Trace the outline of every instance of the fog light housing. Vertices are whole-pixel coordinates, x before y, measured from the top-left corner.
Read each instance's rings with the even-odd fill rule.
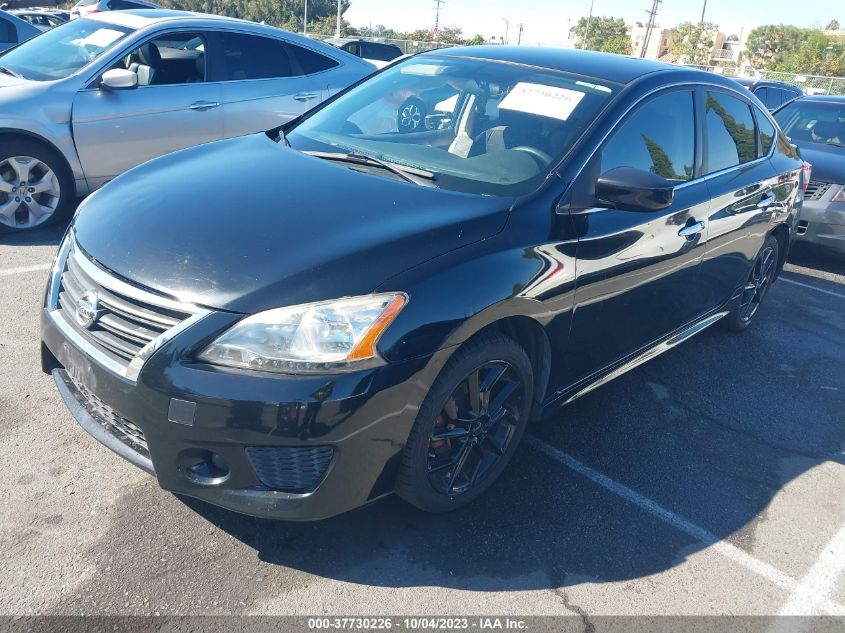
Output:
[[[208,486],[220,485],[228,480],[230,475],[230,468],[222,456],[214,452],[202,449],[188,449],[180,453],[178,457],[178,469],[188,481],[197,485]]]

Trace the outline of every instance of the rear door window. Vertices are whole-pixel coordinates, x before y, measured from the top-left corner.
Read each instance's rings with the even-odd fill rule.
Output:
[[[693,178],[695,150],[695,127],[693,91],[680,90],[657,96],[639,108],[619,126],[602,151],[600,173],[619,167],[630,167],[653,173],[675,181],[685,181]]]
[[[233,81],[291,77],[295,75],[285,44],[280,40],[259,36],[236,33],[218,33],[224,65],[222,81]]]
[[[756,159],[757,155],[755,126],[750,106],[741,100],[723,93],[707,91],[705,105],[706,166],[706,173],[711,173],[742,164]]]

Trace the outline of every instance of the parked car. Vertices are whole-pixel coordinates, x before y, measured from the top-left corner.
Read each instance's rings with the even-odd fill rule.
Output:
[[[60,25],[68,21],[53,13],[47,11],[25,10],[12,10],[10,13],[34,26],[40,31],[45,31]]]
[[[92,436],[157,477],[161,487],[252,515],[289,519],[326,518],[395,492],[418,508],[438,512],[462,507],[491,487],[513,455],[527,424],[718,322],[738,332],[753,324],[792,241],[803,162],[758,102],[729,79],[682,67],[603,53],[541,48],[490,46],[441,50],[401,61],[292,123],[272,131],[194,148],[150,162],[122,176],[83,203],[58,252],[42,312],[43,362],[76,419]],[[458,89],[452,125],[408,133],[398,131],[399,107],[409,95],[435,91],[443,83]],[[385,131],[375,119],[383,113],[394,125]]]
[[[24,20],[7,12],[0,10],[0,52],[1,52],[16,46],[20,43],[30,39],[41,33],[41,31]]]
[[[142,0],[81,0],[70,9],[70,19],[89,16],[95,13],[110,11],[125,10],[138,10],[161,9],[160,5]]]
[[[404,55],[403,51],[397,46],[392,44],[368,41],[359,39],[343,38],[327,38],[325,42],[337,47],[361,58],[373,64],[376,68],[380,69],[386,66],[394,60]]]
[[[140,12],[108,12],[69,22],[0,57],[0,66],[6,69],[0,79],[0,230],[27,230],[60,216],[71,200],[90,193],[129,168],[166,153],[205,142],[257,132],[291,120],[334,93],[371,73],[373,67],[356,57],[327,45],[274,28],[239,20],[181,12],[151,10]]]
[[[797,239],[845,254],[845,96],[807,96],[791,101],[773,114],[783,131],[800,150],[801,154],[812,166],[812,176],[804,196],[804,201],[797,227]]]
[[[734,78],[735,81],[750,91],[762,101],[771,112],[785,103],[804,94],[801,88],[785,82],[770,80],[757,80],[745,78]]]

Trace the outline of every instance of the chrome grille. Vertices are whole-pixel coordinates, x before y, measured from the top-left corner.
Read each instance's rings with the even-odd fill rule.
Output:
[[[74,243],[63,244],[53,275],[51,290],[51,315],[58,326],[78,344],[83,341],[85,350],[109,370],[134,380],[143,362],[168,338],[208,312],[140,289],[116,277],[87,258]],[[80,304],[88,304],[93,316],[88,323],[80,319]]]
[[[833,184],[820,181],[811,180],[809,183],[804,195],[805,199],[810,200],[820,200],[827,192]]]

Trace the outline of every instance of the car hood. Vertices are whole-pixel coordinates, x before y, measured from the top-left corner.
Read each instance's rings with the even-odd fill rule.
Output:
[[[811,179],[817,181],[845,184],[845,148],[814,143],[798,143],[801,157],[812,165]]]
[[[410,184],[378,175],[365,174],[282,146],[262,134],[213,143],[171,154],[125,173],[89,198],[82,206],[73,224],[78,245],[103,266],[133,282],[180,299],[213,308],[248,313],[287,305],[369,293],[389,278],[420,263],[499,232],[505,225],[512,199],[477,196]]]

